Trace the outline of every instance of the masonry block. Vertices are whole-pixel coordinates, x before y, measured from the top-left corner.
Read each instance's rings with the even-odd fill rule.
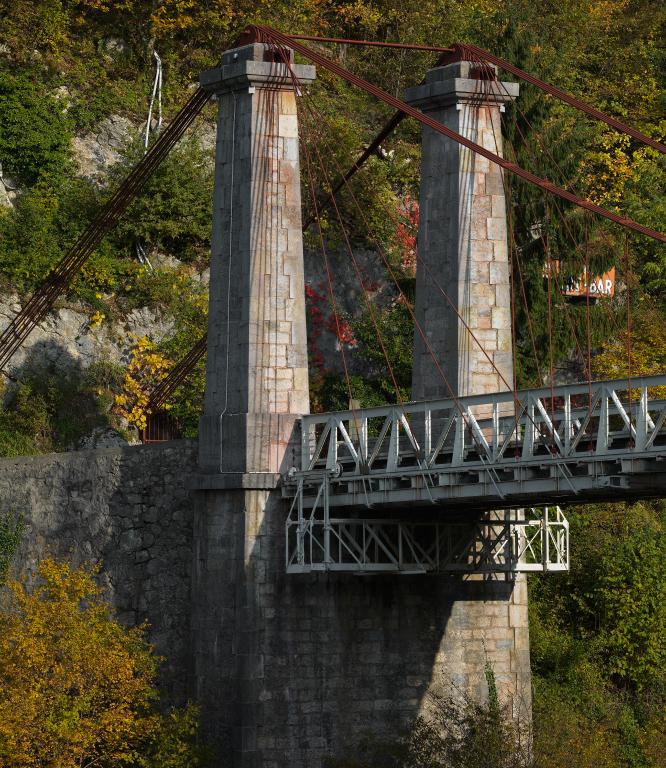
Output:
[[[279,471],[289,440],[281,428],[287,421],[265,420],[264,415],[292,414],[291,425],[297,416],[309,411],[297,114],[292,72],[303,85],[315,79],[314,67],[279,62],[265,44],[252,44],[225,53],[220,67],[201,74],[201,85],[215,93],[218,101],[218,131],[213,214],[208,353],[205,402],[200,441],[200,467],[207,472],[254,472]],[[243,416],[248,429],[233,424],[235,416]],[[251,447],[252,440],[267,443],[258,449]]]

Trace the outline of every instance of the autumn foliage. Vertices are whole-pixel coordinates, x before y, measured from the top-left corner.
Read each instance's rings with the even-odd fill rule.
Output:
[[[191,768],[201,764],[190,743],[196,727],[196,712],[190,707],[163,715],[157,711],[156,671],[160,660],[145,639],[143,628],[126,629],[114,619],[90,568],[74,569],[67,564],[46,560],[40,564],[37,583],[32,587],[24,581],[10,581],[0,615],[0,762],[3,768],[82,768],[86,766],[125,766]],[[167,744],[170,758],[163,753]]]

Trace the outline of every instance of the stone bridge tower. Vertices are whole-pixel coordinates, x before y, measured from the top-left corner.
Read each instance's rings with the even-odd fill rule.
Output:
[[[430,128],[423,126],[420,205],[415,315],[429,344],[415,328],[412,398],[419,400],[479,395],[509,390],[513,384],[510,278],[505,188],[502,168]],[[462,668],[474,671],[464,682],[464,687],[478,697],[486,694],[476,666],[484,656],[492,664],[501,693],[513,703],[513,712],[525,722],[531,717],[531,689],[526,574],[516,574],[513,581],[495,581],[473,577],[461,584],[446,633],[454,631],[459,650],[453,655],[463,660]],[[428,71],[424,84],[408,89],[404,99],[453,130],[498,155],[502,155],[501,112],[518,96],[519,84],[498,81],[495,66],[455,61]],[[493,512],[502,520],[508,512]],[[490,416],[490,412],[474,414],[481,418]]]
[[[279,489],[279,473],[298,462],[297,415],[309,411],[296,98],[288,67],[265,45],[253,44],[226,52],[220,68],[202,74],[201,85],[214,91],[219,101],[205,411],[200,428],[200,470],[193,482],[197,490],[191,629],[194,660],[192,697],[201,704],[205,729],[221,750],[220,764],[241,768],[321,768],[326,755],[340,755],[366,733],[395,735],[397,728],[427,708],[431,690],[450,684],[483,696],[485,660],[491,661],[502,688],[515,695],[529,684],[524,582],[462,580],[451,576],[391,575],[361,578],[339,573],[285,574],[285,505]],[[473,211],[459,206],[450,217],[439,269],[458,259],[458,243],[472,241],[470,264],[486,264],[469,277],[455,277],[461,286],[485,276],[487,295],[499,285],[490,313],[476,312],[488,333],[507,318],[500,311],[508,286],[501,192],[491,168],[470,168],[458,153],[425,136],[424,198],[437,198],[424,220],[427,228],[464,196],[457,185],[470,178],[475,185],[465,198]],[[499,103],[472,105],[454,95],[441,114],[446,121],[458,117],[457,102],[464,102],[470,130],[499,109]],[[433,340],[441,335],[442,306],[420,287],[420,309]],[[453,225],[465,215],[486,223],[464,238]],[[422,389],[414,388],[417,397],[440,395],[420,361]],[[314,67],[291,65],[303,88],[315,77]],[[458,326],[449,321],[440,345],[451,344],[449,330]],[[449,185],[445,191],[433,181],[439,175]],[[498,358],[505,340],[495,333]],[[436,69],[428,82],[441,79]]]

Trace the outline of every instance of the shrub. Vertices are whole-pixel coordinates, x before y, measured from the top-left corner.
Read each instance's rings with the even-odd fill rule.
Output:
[[[0,99],[3,114],[0,123],[0,161],[5,173],[28,185],[34,184],[40,178],[62,175],[68,165],[71,134],[69,121],[62,113],[61,107],[54,98],[40,93],[34,84],[24,75],[14,75],[0,70]]]
[[[0,700],[0,761],[5,768],[36,768],[47,765],[63,768],[78,768],[83,765],[190,768],[203,764],[193,744],[198,716],[192,706],[161,715],[156,708],[158,697],[155,681],[159,661],[144,636],[144,627],[126,629],[114,617],[94,579],[95,569],[74,567],[48,559],[40,563],[37,583],[29,587],[25,581],[9,581],[9,596],[0,610],[0,676],[4,683]]]

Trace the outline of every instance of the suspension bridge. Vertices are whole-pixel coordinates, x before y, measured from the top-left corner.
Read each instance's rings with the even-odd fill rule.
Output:
[[[149,408],[160,409],[206,354],[206,393],[200,426],[198,475],[181,479],[194,493],[190,631],[192,695],[200,704],[208,734],[228,745],[234,766],[310,768],[351,742],[360,727],[383,729],[389,705],[402,717],[415,715],[439,677],[448,677],[464,692],[483,697],[486,664],[492,664],[501,695],[509,698],[514,714],[530,717],[530,675],[525,572],[567,570],[570,532],[560,505],[662,496],[666,491],[666,376],[631,375],[631,318],[627,317],[627,376],[617,381],[593,381],[590,335],[590,287],[584,285],[585,329],[556,298],[566,278],[553,257],[546,226],[533,236],[542,251],[547,294],[548,372],[542,370],[512,219],[511,178],[533,187],[560,213],[564,205],[606,222],[624,242],[625,306],[630,308],[629,235],[666,243],[666,235],[577,195],[566,180],[543,177],[504,156],[503,116],[507,108],[520,110],[520,81],[662,154],[665,145],[492,54],[469,44],[449,48],[335,39],[288,35],[267,27],[251,27],[200,80],[201,84],[0,336],[0,369],[7,370],[13,356],[63,293],[163,160],[214,97],[218,111],[208,332],[150,393]],[[407,117],[423,127],[415,297],[407,294],[354,189],[368,160]],[[337,283],[324,232],[324,214],[335,223],[395,393],[394,403],[364,409],[356,402]],[[310,414],[303,247],[304,223],[317,241],[349,410]],[[350,166],[342,168],[323,143],[329,124],[317,100],[315,66],[374,97],[395,112]],[[349,234],[343,204],[352,207],[415,329],[411,397],[400,388],[372,291]],[[319,46],[338,43],[423,51],[440,58],[400,99],[348,70]],[[556,312],[569,327],[580,365],[580,383],[555,384],[552,339]],[[538,378],[528,390],[517,386],[516,305],[521,303]],[[589,284],[590,266],[585,248],[578,271]]]
[[[442,264],[429,263],[431,247],[422,235],[416,260],[418,277],[428,282],[411,306],[378,242],[377,250],[415,322],[415,392],[422,394],[419,402],[403,403],[396,384],[397,405],[300,417],[300,457],[283,475],[282,494],[292,500],[286,530],[288,572],[330,568],[359,571],[446,568],[446,558],[416,557],[406,565],[396,549],[394,531],[404,532],[396,520],[376,521],[383,514],[397,515],[410,525],[423,513],[469,510],[477,515],[502,507],[636,498],[662,495],[666,489],[661,463],[666,456],[666,400],[652,394],[666,385],[666,377],[630,378],[622,381],[592,382],[588,330],[587,383],[517,391],[514,360],[506,360],[516,333],[492,350],[484,338],[492,328],[501,336],[508,328],[466,321],[455,298],[442,287]],[[395,109],[394,115],[348,170],[326,168],[315,139],[305,143],[305,161],[312,200],[305,228],[316,225],[320,234],[322,212],[332,208],[342,224],[337,196],[348,189],[357,206],[350,180],[407,116],[471,154],[477,162],[487,160],[503,174],[492,205],[505,206],[506,175],[513,174],[551,196],[608,220],[624,229],[663,242],[666,236],[587,200],[503,158],[493,119],[491,143],[454,128],[433,113],[432,104],[449,104],[436,79],[412,89],[412,104],[389,94],[303,42],[308,41],[381,46],[431,51],[439,56],[439,69],[452,62],[467,62],[466,79],[454,81],[455,97],[473,105],[490,105],[500,111],[518,96],[517,84],[497,80],[499,68],[663,154],[665,145],[492,54],[470,44],[444,48],[286,35],[266,27],[249,28],[238,45],[265,44],[274,88],[291,87],[299,96],[307,92],[293,65],[293,51]],[[202,76],[202,85],[162,133],[73,246],[0,336],[0,368],[6,369],[14,353],[46,315],[161,162],[215,93],[215,78],[228,78],[239,57]],[[568,555],[567,525],[560,510],[538,529],[544,543],[552,535],[559,537],[552,562],[542,545],[537,551],[512,542],[518,529],[522,534],[536,523],[511,524],[499,538],[487,527],[496,557],[486,561],[486,567],[500,570],[565,567]],[[207,351],[205,335],[150,393],[148,410],[159,410]],[[453,324],[468,337],[467,366],[483,366],[495,392],[482,385],[478,395],[473,372],[456,377],[444,356],[462,356],[454,343],[445,350],[440,340]],[[454,320],[440,313],[441,328],[427,325],[422,304],[434,304],[433,284]],[[354,252],[344,236],[394,384],[395,378]],[[317,132],[317,106],[307,95],[301,117],[311,137]],[[342,326],[323,238],[321,244],[338,338]],[[424,400],[423,380],[433,379],[433,364],[441,381],[429,388],[440,396]],[[358,543],[366,525],[371,525],[375,558],[370,557],[371,547]],[[340,345],[350,403],[354,402],[344,347]],[[546,242],[550,324],[552,267]],[[314,187],[313,166],[329,190],[323,194]],[[441,521],[424,524],[437,541]],[[430,357],[430,371],[418,370],[419,357]],[[516,280],[511,291],[503,292],[504,301],[515,302]],[[335,531],[339,556],[334,558],[329,539]],[[491,212],[490,220],[501,223],[505,210]],[[364,510],[373,512],[365,523],[361,518]]]

